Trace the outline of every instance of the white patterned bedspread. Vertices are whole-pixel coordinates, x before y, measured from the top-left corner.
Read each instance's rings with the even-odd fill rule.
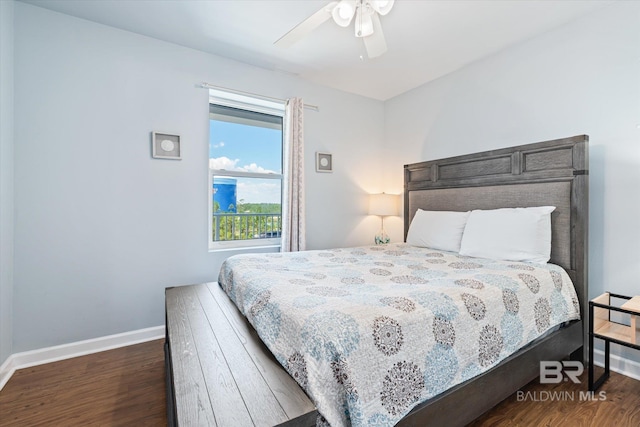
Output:
[[[455,254],[401,244],[381,246],[286,253],[236,255],[228,259],[222,266],[218,282],[254,327],[263,341],[283,366],[305,390],[330,426],[393,426],[417,404],[487,370],[555,325],[579,318],[579,307],[574,287],[565,271],[560,266],[510,262],[464,257]]]

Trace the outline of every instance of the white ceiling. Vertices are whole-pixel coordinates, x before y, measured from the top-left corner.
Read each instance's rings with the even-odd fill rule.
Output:
[[[34,5],[262,67],[298,75],[306,80],[379,100],[385,100],[456,70],[463,66],[552,29],[613,2],[594,0],[398,0],[390,13],[381,19],[389,51],[377,59],[367,59],[362,40],[354,37],[353,27],[341,28],[330,19],[304,39],[286,50],[272,44],[297,24],[329,2],[321,0],[159,0],[21,0]]]

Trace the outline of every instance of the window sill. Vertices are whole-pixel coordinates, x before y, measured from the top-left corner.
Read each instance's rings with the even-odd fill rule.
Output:
[[[263,240],[250,240],[242,241],[220,242],[210,242],[208,252],[218,252],[241,251],[261,249],[272,249],[281,247],[280,239],[267,239]]]

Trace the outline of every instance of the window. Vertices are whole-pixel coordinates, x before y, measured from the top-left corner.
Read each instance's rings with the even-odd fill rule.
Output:
[[[279,245],[281,233],[283,169],[283,126],[284,104],[216,90],[210,90],[210,106],[209,175],[210,249]]]

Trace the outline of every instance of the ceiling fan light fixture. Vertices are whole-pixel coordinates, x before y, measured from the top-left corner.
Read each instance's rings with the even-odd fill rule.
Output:
[[[350,24],[355,14],[356,10],[356,0],[341,0],[333,9],[331,13],[333,19],[339,26],[346,27]]]
[[[380,20],[380,16],[387,14],[394,4],[394,0],[333,0],[309,17],[301,22],[274,43],[281,47],[289,47],[303,38],[332,17],[338,26],[347,27],[354,21],[355,36],[362,39],[369,58],[376,58],[388,51]]]
[[[362,5],[356,10],[355,30],[355,37],[366,37],[372,35],[374,31],[372,16],[373,12],[374,13],[372,9],[363,5]]]
[[[395,0],[371,0],[371,4],[374,10],[379,14],[383,16],[389,13],[394,4]]]

